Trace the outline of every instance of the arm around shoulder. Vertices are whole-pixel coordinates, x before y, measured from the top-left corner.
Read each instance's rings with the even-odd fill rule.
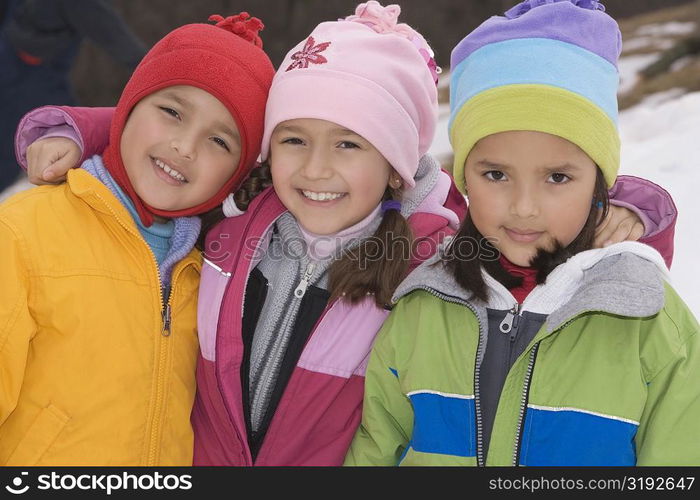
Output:
[[[611,203],[632,210],[642,221],[645,229],[644,234],[639,241],[648,245],[657,250],[664,258],[666,265],[670,268],[672,262],[674,250],[674,236],[678,212],[671,195],[662,187],[648,180],[633,176],[621,175],[609,192]]]
[[[27,168],[27,148],[34,142],[43,138],[59,136],[69,138],[75,141],[81,149],[82,153],[79,164],[89,157],[103,152],[109,141],[109,130],[115,108],[101,107],[92,108],[88,107],[45,106],[31,111],[25,115],[19,123],[15,137],[15,152],[18,163],[25,169]]]

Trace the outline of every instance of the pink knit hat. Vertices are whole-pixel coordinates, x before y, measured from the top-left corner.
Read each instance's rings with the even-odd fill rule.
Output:
[[[438,72],[432,51],[423,37],[406,24],[396,24],[401,8],[397,5],[381,6],[376,0],[358,5],[354,15],[338,21],[320,23],[307,39],[301,42],[288,53],[274,77],[266,107],[265,125],[262,146],[262,160],[269,156],[271,134],[277,125],[283,121],[300,118],[310,118],[327,120],[352,130],[371,142],[401,176],[407,188],[415,185],[414,177],[420,157],[426,153],[433,139],[438,113],[436,81]]]

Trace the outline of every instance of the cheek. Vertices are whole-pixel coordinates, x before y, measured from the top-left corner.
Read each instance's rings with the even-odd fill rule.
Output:
[[[388,177],[384,180],[381,176],[363,175],[354,175],[350,177],[346,176],[346,181],[353,191],[358,194],[362,195],[367,202],[367,204],[378,204],[385,192],[388,181]]]
[[[485,236],[490,236],[489,233],[495,231],[499,225],[498,221],[500,221],[502,210],[500,201],[497,194],[474,188],[469,191],[469,212],[474,224],[481,234]]]
[[[213,161],[209,164],[214,167],[209,177],[214,185],[215,191],[217,191],[224,184],[235,174],[237,163],[233,165],[231,159],[225,159],[217,162]]]
[[[571,243],[579,234],[588,218],[592,205],[592,196],[586,195],[577,195],[575,196],[567,196],[563,202],[559,202],[546,209],[545,213],[550,214],[549,223],[552,235],[555,237],[565,246]]]
[[[120,152],[124,166],[130,177],[137,173],[135,170],[137,164],[136,160],[139,155],[139,151],[143,150],[142,146],[141,137],[136,129],[138,127],[125,127],[125,128],[122,134],[120,145]]]
[[[277,193],[283,193],[285,189],[290,187],[289,180],[294,169],[292,165],[285,161],[284,158],[275,157],[275,160],[270,160],[270,174],[272,178],[273,186]]]
[[[354,161],[344,166],[339,171],[348,187],[356,194],[361,194],[366,201],[366,204],[376,206],[381,200],[387,188],[391,171],[391,167],[385,162],[373,157],[359,157]]]

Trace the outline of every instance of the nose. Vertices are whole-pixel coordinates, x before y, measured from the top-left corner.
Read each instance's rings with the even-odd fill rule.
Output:
[[[182,157],[189,160],[194,160],[196,157],[196,139],[193,134],[183,131],[171,139],[171,148],[175,151]]]
[[[525,219],[535,217],[539,215],[539,206],[537,194],[533,188],[529,186],[519,186],[514,189],[511,205],[511,214],[520,218]]]
[[[307,180],[322,180],[330,178],[332,175],[331,158],[319,147],[312,147],[309,153],[306,157],[301,169],[301,173]]]

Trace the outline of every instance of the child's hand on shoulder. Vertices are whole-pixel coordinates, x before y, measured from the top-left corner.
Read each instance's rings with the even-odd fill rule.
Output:
[[[597,248],[606,247],[612,244],[624,241],[637,241],[644,235],[644,225],[638,216],[632,211],[624,207],[616,206],[611,204],[607,215],[596,230],[594,245]]]
[[[67,172],[72,168],[76,167],[81,157],[81,151],[79,147],[73,140],[62,137],[52,137],[35,141],[27,149],[26,155],[27,159],[27,173],[30,182],[35,185],[52,184],[58,184],[65,181]]]

